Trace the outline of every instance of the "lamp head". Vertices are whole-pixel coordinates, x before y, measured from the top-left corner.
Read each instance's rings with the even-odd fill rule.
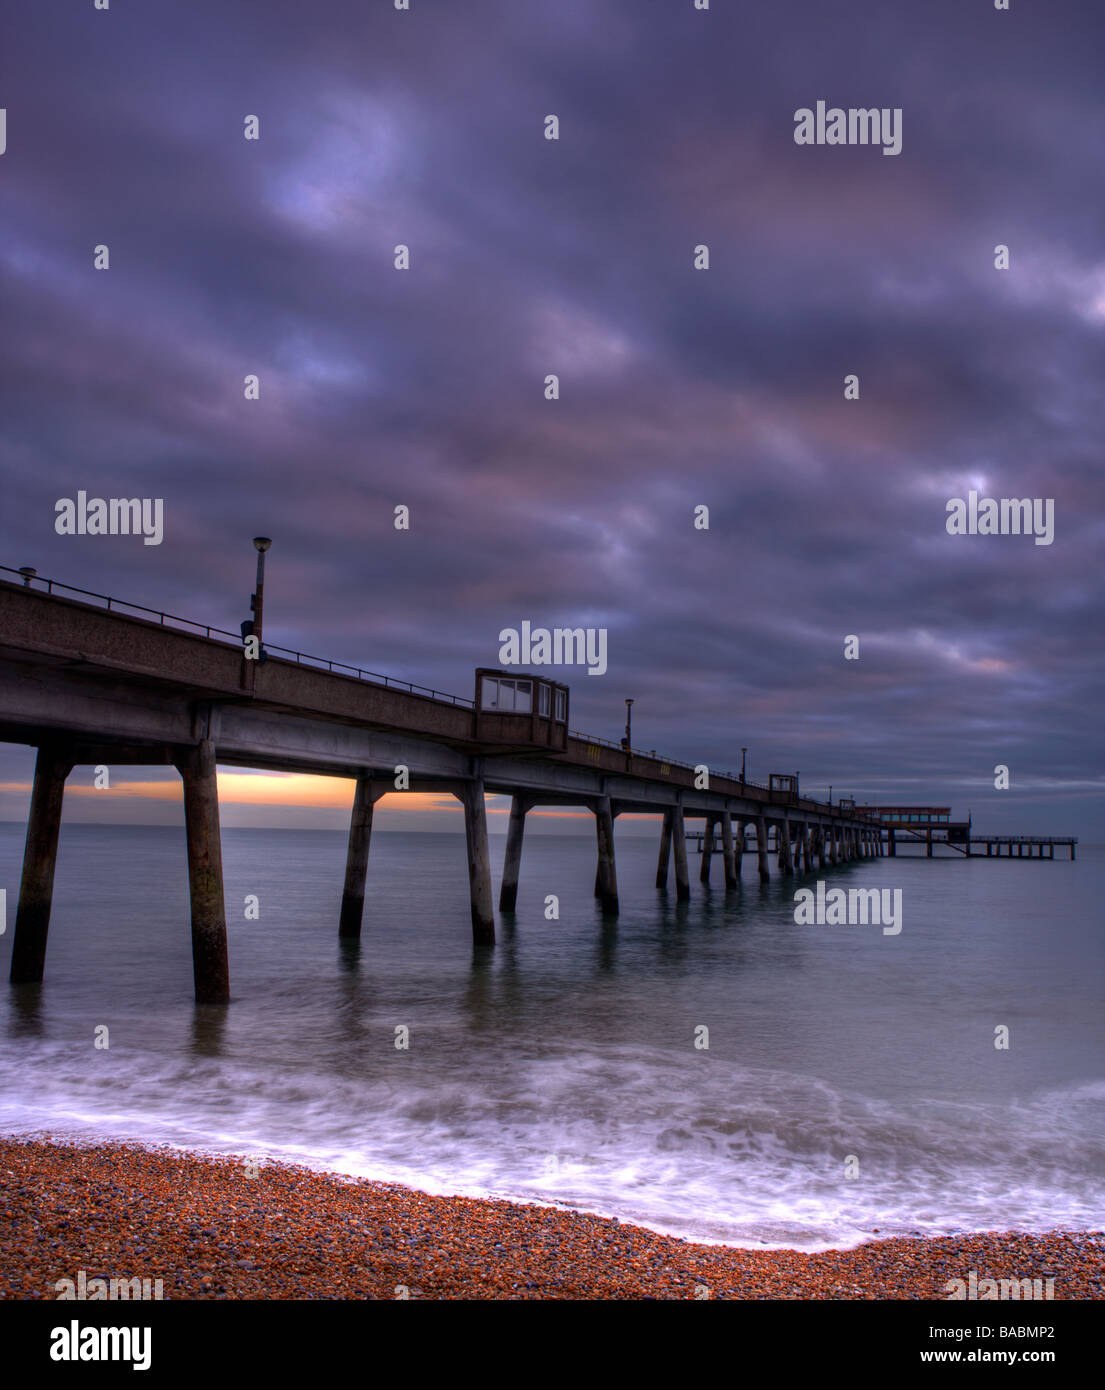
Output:
[[[263,553],[271,547],[272,542],[271,538],[265,537],[254,537],[253,544],[258,551]]]

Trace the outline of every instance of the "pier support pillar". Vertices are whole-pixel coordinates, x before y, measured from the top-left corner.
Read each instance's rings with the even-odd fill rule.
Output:
[[[374,802],[384,794],[384,788],[376,790],[369,774],[360,774],[357,778],[350,823],[345,877],[338,937],[345,939],[358,939],[362,928],[366,881]]]
[[[37,752],[9,977],[13,983],[38,983],[43,976],[65,781],[73,765],[63,751],[45,744]]]
[[[182,776],[183,786],[191,907],[191,928],[195,998],[198,1004],[225,1004],[229,1002],[229,977],[219,811],[214,743],[204,738],[198,744],[183,751],[175,765]]]
[[[482,777],[463,784],[460,797],[464,810],[470,892],[471,917],[474,944],[493,945],[495,940],[495,927],[492,902],[492,887],[483,782]]]
[[[715,845],[715,838],[716,818],[708,815],[705,820],[700,869],[700,883],[709,884],[710,867]]]
[[[674,814],[674,809],[668,809],[663,814],[656,878],[656,887],[660,889],[666,889],[668,880],[669,865],[671,857],[671,848]]]
[[[837,847],[837,833],[835,825],[831,825],[827,828],[828,844],[828,855],[830,865],[834,865],[838,862]]]
[[[499,906],[500,912],[514,912],[516,904],[526,815],[530,804],[527,798],[516,793],[512,798],[508,824],[503,873],[500,891]]]
[[[933,840],[931,826],[926,831],[926,857],[933,857]]]
[[[765,818],[761,814],[756,821],[758,867],[760,882],[769,882],[770,876],[768,861],[768,830]]]
[[[778,830],[780,841],[781,872],[785,876],[794,874],[794,868],[791,835],[791,826],[789,820],[785,818],[778,824]]]
[[[721,813],[721,856],[726,864],[726,888],[737,888],[737,866],[732,858],[734,851],[732,847],[732,816],[724,809]]]
[[[726,811],[721,815],[722,846],[724,866],[724,877],[726,889],[731,889],[737,887],[737,873],[734,862],[734,847],[732,821],[730,813]]]
[[[888,837],[887,853],[889,857],[896,857],[896,833],[894,828],[889,828],[887,833]]]
[[[617,914],[619,909],[613,831],[613,817],[610,798],[605,796],[596,801],[595,808],[598,860],[598,895],[604,913]]]
[[[672,841],[677,893],[677,901],[688,901],[690,897],[689,877],[687,861],[684,814],[682,806],[678,805],[672,812]]]

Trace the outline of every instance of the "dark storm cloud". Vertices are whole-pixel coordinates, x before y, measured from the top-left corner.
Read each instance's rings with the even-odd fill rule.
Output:
[[[220,3],[124,5],[101,14],[84,5],[38,7],[8,22],[2,78],[10,147],[3,159],[3,560],[236,629],[251,583],[250,534],[274,535],[266,616],[271,640],[466,694],[474,665],[496,662],[498,629],[521,622],[610,626],[610,674],[573,679],[573,724],[615,738],[629,693],[641,744],[728,768],[749,744],[758,772],[801,765],[804,782],[947,798],[972,785],[977,818],[996,761],[1081,795],[1099,767],[1102,393],[1105,319],[1099,6],[1065,3],[1001,13],[957,3],[716,5],[705,15],[686,2],[456,3]],[[54,535],[54,501],[77,491],[165,497],[165,544]],[[1056,542],[946,536],[944,502],[974,486],[992,495],[1055,497]],[[795,146],[792,113],[815,102],[903,108],[903,153]],[[92,271],[92,246],[110,244],[112,270]],[[391,268],[397,242],[411,245],[412,271]],[[391,527],[397,502],[413,509],[409,534]],[[845,373],[861,376],[861,401],[842,400]],[[262,399],[243,401],[245,373],[261,375]],[[710,532],[691,529],[695,504],[711,506]],[[545,373],[560,375],[562,400],[542,399]],[[261,141],[242,140],[242,118],[260,115]],[[692,270],[696,243],[710,244],[710,272]],[[860,662],[842,660],[846,634],[860,635]],[[997,243],[1011,246],[1012,270],[993,270]],[[548,112],[562,121],[558,143],[540,137]]]

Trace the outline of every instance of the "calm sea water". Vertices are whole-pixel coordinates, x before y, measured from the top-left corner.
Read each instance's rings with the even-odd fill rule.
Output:
[[[346,837],[340,832],[224,831],[233,1005],[223,1012],[193,1008],[184,837],[176,828],[63,826],[44,989],[0,992],[0,1131],[160,1141],[213,1152],[266,1155],[443,1192],[531,1199],[593,1210],[693,1238],[816,1249],[888,1234],[992,1228],[1100,1228],[1105,1222],[1105,852],[1082,846],[1076,864],[897,857],[827,871],[830,885],[902,888],[904,930],[892,938],[875,926],[796,926],[792,893],[817,874],[760,886],[748,858],[741,888],[726,894],[716,859],[714,888],[682,906],[654,889],[655,840],[618,838],[619,920],[604,923],[593,898],[594,838],[529,836],[517,908],[491,953],[471,946],[463,835],[374,834],[364,934],[353,948],[336,939]],[[24,828],[0,824],[0,885],[8,889],[8,929],[0,948],[6,982]],[[560,920],[545,920],[545,895],[559,895]],[[259,896],[259,920],[244,918],[246,894]],[[93,1049],[96,1026],[108,1025],[110,1048]],[[1009,1050],[994,1048],[997,1026],[1010,1028]],[[409,1028],[409,1050],[394,1047],[397,1027]],[[503,840],[491,843],[498,884]],[[699,1027],[709,1028],[708,1049],[694,1047]]]

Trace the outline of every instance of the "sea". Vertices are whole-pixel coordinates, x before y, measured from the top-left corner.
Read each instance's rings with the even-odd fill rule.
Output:
[[[1086,845],[1048,861],[898,855],[829,869],[761,884],[749,854],[738,887],[726,891],[719,855],[704,889],[691,851],[692,901],[655,888],[657,838],[617,837],[620,916],[604,919],[594,895],[595,836],[528,833],[516,913],[499,916],[494,948],[472,946],[463,834],[374,832],[363,931],[356,943],[337,938],[346,835],[325,830],[223,830],[232,1004],[220,1010],[193,1005],[185,842],[179,827],[63,824],[43,987],[6,984],[25,827],[0,823],[0,886],[7,889],[6,931],[0,938],[0,1133],[134,1141],[297,1164],[449,1194],[492,1196],[594,1212],[697,1241],[816,1250],[888,1237],[986,1230],[1100,1230],[1105,1222],[1105,849]],[[822,879],[830,887],[901,890],[901,931],[890,935],[877,924],[809,925],[795,922],[795,892]],[[505,839],[491,837],[497,887]]]

